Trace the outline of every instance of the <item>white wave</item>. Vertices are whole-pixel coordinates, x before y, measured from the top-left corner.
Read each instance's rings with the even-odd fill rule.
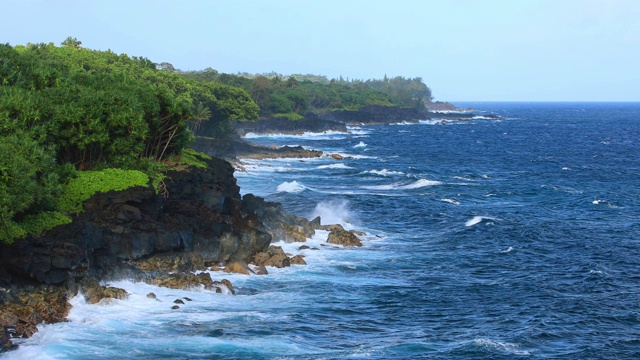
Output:
[[[362,155],[356,155],[347,153],[337,152],[324,152],[323,157],[327,158],[331,158],[333,154],[336,154],[341,156],[346,159],[374,159],[377,157]]]
[[[491,120],[495,120],[495,118],[491,117],[484,116],[480,115],[476,115],[478,116],[473,116],[472,119],[478,119]]]
[[[318,166],[317,169],[353,169],[353,168],[344,164],[340,163],[336,164],[334,164],[324,165]]]
[[[265,134],[249,132],[242,137],[246,139],[269,138],[292,138],[303,139],[326,140],[335,140],[344,139],[349,133],[334,131],[327,131],[323,132],[307,132],[300,134],[285,134],[281,133]]]
[[[346,227],[350,227],[356,221],[354,213],[348,207],[349,203],[345,200],[341,200],[339,201],[325,201],[318,203],[311,214],[310,219],[320,216],[322,225],[340,224]]]
[[[568,171],[572,169],[569,167],[562,167],[563,172],[564,171]]]
[[[285,182],[279,185],[278,184],[277,191],[279,192],[298,193],[303,191],[307,188],[306,187],[300,183],[299,184],[297,181]]]
[[[421,179],[409,184],[392,183],[394,184],[382,185],[370,186],[364,187],[365,189],[380,190],[397,190],[395,189],[404,190],[408,190],[421,188],[426,187],[440,185],[444,183],[438,181],[423,179]]]
[[[429,125],[438,125],[442,124],[442,120],[430,119],[428,120],[423,120],[419,121],[420,124]]]
[[[483,216],[474,216],[474,217],[467,221],[466,221],[465,225],[466,227],[470,227],[478,224],[485,220],[496,220],[496,218]]]
[[[513,247],[509,247],[505,250],[501,251],[501,253],[509,253],[515,250]]]
[[[362,141],[359,142],[359,143],[353,146],[353,148],[363,148],[367,146],[367,144]]]
[[[463,114],[468,113],[474,111],[472,110],[465,110],[462,109],[458,110],[431,110],[429,111],[433,113],[450,114]]]
[[[396,125],[400,126],[413,125],[417,124],[419,122],[413,121],[401,121],[403,122],[399,122],[390,124],[391,125]]]
[[[473,343],[477,346],[482,347],[490,351],[497,351],[503,353],[517,355],[530,355],[530,352],[525,350],[521,350],[517,344],[497,341],[485,338],[478,338],[473,340]]]
[[[442,198],[444,199],[440,199],[440,201],[456,205],[460,205],[461,203],[458,201],[454,199],[446,198]]]
[[[400,175],[404,175],[404,173],[399,171],[394,171],[386,169],[381,169],[383,170],[371,170],[362,172],[361,174],[369,174],[387,177],[390,176]]]
[[[437,181],[424,179],[420,179],[413,183],[405,186],[402,186],[399,188],[404,189],[414,189],[431,186],[440,185],[443,183],[439,181]]]

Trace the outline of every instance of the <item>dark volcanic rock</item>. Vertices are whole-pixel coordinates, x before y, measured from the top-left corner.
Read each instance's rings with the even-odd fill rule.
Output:
[[[71,224],[63,225],[49,231],[42,237],[30,237],[15,242],[12,246],[0,245],[1,273],[6,271],[5,281],[10,281],[14,278],[32,279],[38,282],[49,284],[60,284],[67,280],[88,275],[105,276],[129,275],[158,269],[188,271],[203,267],[204,262],[249,261],[255,253],[265,250],[272,239],[258,217],[242,215],[243,205],[230,163],[217,159],[208,161],[209,168],[169,173],[165,181],[168,191],[168,197],[156,194],[152,188],[136,187],[118,192],[99,193],[85,202],[85,211],[77,216]],[[255,200],[251,206],[257,206]]]
[[[406,108],[393,106],[369,105],[353,111],[342,110],[327,112],[318,115],[321,119],[341,122],[347,124],[364,124],[366,125],[395,123],[403,121],[415,122],[429,118],[425,111],[421,111],[413,108]]]
[[[342,122],[324,119],[314,114],[309,113],[302,119],[294,121],[283,118],[272,118],[274,117],[259,119],[254,122],[238,122],[233,125],[240,135],[252,132],[262,134],[281,134],[300,135],[307,132],[320,133],[328,131],[347,132],[346,125]]]

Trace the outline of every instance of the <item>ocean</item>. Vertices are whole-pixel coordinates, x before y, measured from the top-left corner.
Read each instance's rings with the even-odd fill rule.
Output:
[[[432,120],[414,124],[350,127],[348,133],[307,134],[298,136],[248,134],[248,141],[266,145],[298,145],[326,152],[326,157],[309,159],[244,160],[244,172],[236,172],[242,194],[252,193],[283,204],[288,211],[309,218],[321,216],[323,224],[337,223],[366,233],[361,248],[345,248],[325,243],[328,232],[320,231],[305,244],[314,249],[298,250],[302,243],[275,243],[291,254],[304,254],[308,264],[270,270],[265,276],[212,273],[213,280],[231,279],[237,294],[216,294],[205,290],[181,291],[126,281],[110,283],[131,293],[130,299],[92,306],[75,296],[68,322],[42,326],[34,337],[20,341],[20,350],[2,355],[1,359],[537,359],[640,359],[640,103],[455,103],[480,111],[474,119],[456,122]],[[177,310],[170,310],[174,298],[191,298]],[[486,119],[483,114],[500,114],[501,120]],[[335,160],[329,154],[341,154],[345,160]],[[159,300],[145,298],[152,291]]]

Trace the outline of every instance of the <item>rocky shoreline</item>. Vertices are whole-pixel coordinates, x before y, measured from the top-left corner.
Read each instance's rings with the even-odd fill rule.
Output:
[[[0,332],[0,352],[15,348],[10,339],[17,337],[29,337],[37,331],[37,325],[64,321],[71,307],[68,300],[80,292],[89,303],[103,303],[128,297],[126,291],[108,286],[110,280],[131,279],[169,288],[203,288],[215,292],[234,293],[233,285],[222,277],[225,272],[261,275],[268,273],[268,266],[280,267],[305,264],[303,255],[285,254],[282,248],[271,245],[275,241],[303,242],[320,229],[330,232],[331,243],[353,246],[361,245],[355,233],[347,231],[338,226],[322,226],[319,218],[310,220],[287,213],[282,206],[249,194],[241,196],[230,162],[215,158],[207,161],[207,169],[194,168],[167,173],[167,193],[157,194],[152,187],[136,187],[117,192],[98,193],[84,203],[85,212],[77,215],[72,223],[55,228],[38,237],[30,236],[11,245],[0,245],[0,325],[4,331]],[[213,279],[208,272],[194,273],[203,270],[220,271],[221,279]],[[168,311],[180,306],[178,300]]]
[[[65,321],[71,306],[67,300],[80,293],[90,303],[106,303],[128,297],[125,290],[108,286],[109,280],[130,279],[164,287],[187,289],[197,287],[215,292],[234,293],[233,284],[222,277],[214,280],[209,273],[234,273],[261,275],[268,273],[268,267],[281,267],[306,264],[303,254],[285,254],[281,247],[270,245],[275,241],[304,242],[318,230],[328,231],[327,243],[351,247],[363,246],[360,238],[366,234],[343,229],[340,225],[321,225],[320,218],[310,220],[287,213],[281,205],[249,194],[241,196],[232,165],[242,158],[307,158],[324,156],[321,151],[292,147],[273,148],[255,145],[243,140],[240,135],[251,132],[273,134],[303,134],[307,132],[348,132],[347,125],[375,125],[426,120],[435,114],[408,108],[369,106],[356,111],[336,111],[312,115],[300,121],[278,119],[260,120],[255,123],[235,123],[239,134],[221,138],[204,124],[191,147],[214,157],[207,161],[207,169],[192,168],[168,173],[165,182],[167,191],[158,195],[151,186],[131,188],[123,191],[96,194],[84,203],[85,211],[74,218],[72,223],[55,228],[38,237],[30,236],[11,245],[0,244],[0,324],[4,331],[0,332],[0,352],[15,349],[12,338],[29,337],[37,331],[37,325]],[[436,113],[438,119],[464,120],[474,117],[473,113]],[[177,299],[168,311],[178,308],[185,301]]]

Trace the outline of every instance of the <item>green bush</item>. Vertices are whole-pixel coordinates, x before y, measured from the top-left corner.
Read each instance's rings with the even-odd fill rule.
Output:
[[[149,182],[149,177],[141,171],[133,170],[111,169],[105,169],[100,171],[87,171],[79,172],[77,178],[73,179],[66,185],[63,193],[58,200],[58,204],[61,211],[69,213],[78,213],[83,210],[82,206],[83,202],[87,200],[93,195],[99,192],[118,191],[124,190],[136,186],[148,186]]]
[[[304,118],[305,117],[301,115],[293,112],[289,112],[291,113],[275,114],[273,115],[274,117],[279,118],[285,118],[291,121],[295,121],[300,120]]]
[[[45,211],[32,215],[26,216],[19,224],[26,233],[33,234],[37,236],[42,235],[46,231],[54,228],[60,225],[71,223],[71,218],[61,212],[53,211]]]

